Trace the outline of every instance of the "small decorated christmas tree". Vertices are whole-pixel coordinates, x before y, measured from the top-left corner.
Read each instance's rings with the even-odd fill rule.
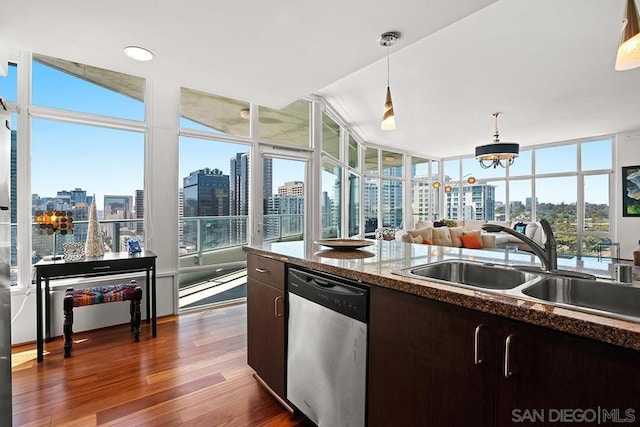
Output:
[[[85,255],[88,257],[95,257],[104,255],[104,246],[97,213],[97,209],[94,195],[89,212],[89,219],[88,228],[85,246]]]

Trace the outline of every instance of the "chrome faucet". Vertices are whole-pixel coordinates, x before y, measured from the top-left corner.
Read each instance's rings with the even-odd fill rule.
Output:
[[[546,237],[546,241],[543,248],[534,241],[523,234],[515,231],[513,229],[496,224],[484,224],[480,227],[487,232],[498,232],[503,231],[514,236],[530,246],[533,251],[538,257],[540,259],[544,269],[549,272],[557,272],[557,247],[556,240],[549,222],[545,219],[541,219],[540,222]]]

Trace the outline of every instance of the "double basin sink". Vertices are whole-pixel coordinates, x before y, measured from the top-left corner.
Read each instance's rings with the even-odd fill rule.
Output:
[[[427,280],[439,281],[474,289],[531,299],[541,300],[551,304],[610,317],[640,322],[640,287],[608,281],[549,273],[542,270],[538,272],[524,271],[518,267],[472,261],[452,260],[432,263],[403,269],[393,272],[400,275]]]

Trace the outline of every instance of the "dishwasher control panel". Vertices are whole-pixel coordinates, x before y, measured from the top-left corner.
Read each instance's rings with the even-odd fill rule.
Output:
[[[290,268],[288,275],[288,291],[335,311],[366,323],[368,319],[368,287],[345,279],[320,273],[292,268]]]

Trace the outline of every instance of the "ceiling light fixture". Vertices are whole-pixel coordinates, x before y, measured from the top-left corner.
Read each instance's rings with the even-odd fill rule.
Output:
[[[398,32],[385,32],[379,37],[378,42],[380,45],[387,48],[387,86],[383,117],[381,125],[381,130],[392,130],[396,128],[394,111],[389,84],[390,76],[389,58],[390,54],[389,50],[390,46],[394,45],[400,36]]]
[[[515,159],[519,154],[519,144],[515,143],[501,143],[499,139],[498,125],[497,123],[500,112],[491,113],[495,119],[495,129],[493,143],[476,147],[475,152],[475,158],[480,162],[480,166],[486,169],[491,167],[495,168],[498,166],[504,167],[512,165]]]
[[[628,0],[625,17],[622,28],[620,41],[615,64],[615,70],[621,71],[625,70],[629,70],[640,66],[640,17],[634,0]]]
[[[152,52],[144,48],[137,46],[126,46],[123,51],[126,56],[137,61],[143,62],[150,61],[155,56]]]
[[[472,174],[467,174],[462,177],[462,179],[468,177],[466,181],[467,183],[471,185],[475,184],[477,180],[474,176],[469,176]],[[453,186],[451,185],[446,185],[444,188],[445,193],[451,193],[453,190],[453,188],[458,186],[458,184],[454,184]],[[434,188],[438,189],[441,186],[440,182],[437,182],[437,181],[432,184]]]

